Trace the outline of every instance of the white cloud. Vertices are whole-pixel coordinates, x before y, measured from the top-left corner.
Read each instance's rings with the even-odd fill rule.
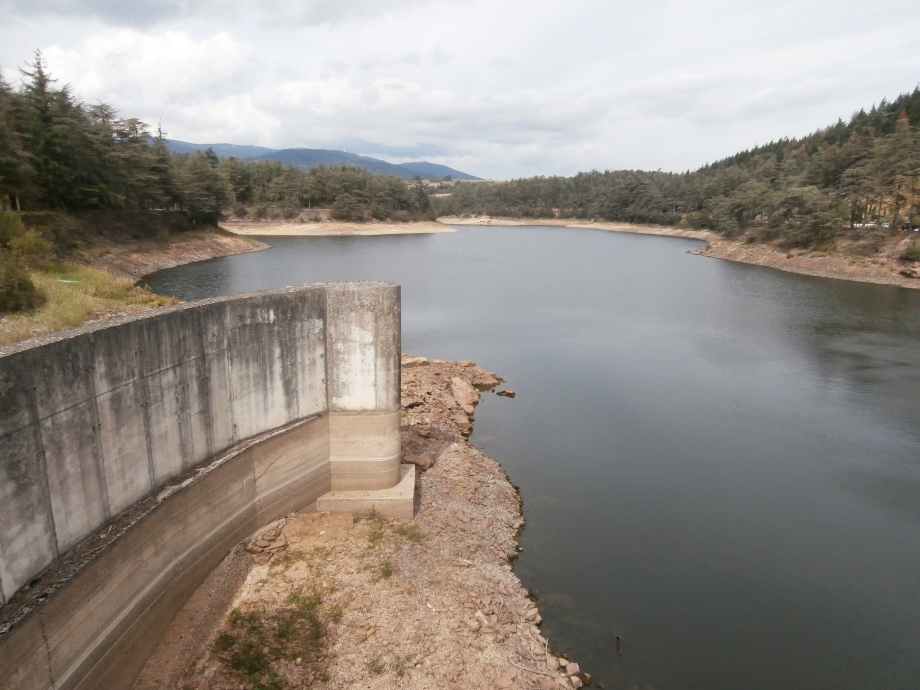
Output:
[[[148,26],[181,18],[200,17],[211,19],[228,15],[235,16],[252,15],[270,25],[313,25],[334,24],[356,19],[366,20],[384,14],[412,9],[429,3],[450,0],[389,0],[385,3],[374,0],[261,0],[255,3],[242,0],[132,0],[128,2],[121,0],[0,0],[0,12],[17,15],[97,18],[114,25],[127,26]]]
[[[100,100],[115,103],[125,115],[137,116],[151,122],[162,120],[170,128],[176,128],[194,136],[201,134],[234,138],[269,139],[280,123],[278,119],[259,107],[252,92],[259,84],[257,56],[252,47],[235,39],[224,31],[199,40],[182,31],[168,31],[158,35],[148,35],[133,29],[112,29],[88,37],[77,47],[68,50],[54,44],[43,51],[51,71],[61,82],[71,84],[75,93],[89,101]]]
[[[78,48],[67,49],[54,45],[45,48],[44,54],[53,73],[60,79],[73,85],[76,91],[85,95],[102,98],[115,94],[162,102],[190,99],[209,93],[222,93],[242,87],[250,87],[255,80],[253,65],[255,53],[249,45],[238,41],[224,31],[199,41],[183,31],[171,31],[151,36],[129,29],[116,29],[87,37]]]
[[[845,0],[755,2],[751,0],[653,0],[640,4],[618,0],[445,0],[344,1],[142,0],[137,5],[89,0],[35,0],[27,11],[19,0],[0,0],[12,13],[0,28],[0,65],[21,65],[36,45],[45,49],[53,73],[87,99],[110,101],[125,114],[161,122],[174,137],[193,141],[338,148],[400,160],[423,157],[493,178],[532,174],[568,174],[582,169],[630,167],[687,169],[766,140],[806,133],[914,86],[920,73],[920,9],[906,0],[878,0],[872,5]],[[112,8],[135,7],[125,18]]]
[[[285,25],[292,24],[312,26],[327,24],[335,24],[351,20],[369,21],[383,14],[398,13],[415,9],[424,5],[445,0],[389,0],[385,3],[378,0],[263,0],[258,5],[258,12],[267,23],[275,25]]]
[[[6,14],[47,16],[98,17],[119,25],[143,25],[171,19],[187,13],[200,3],[184,0],[132,0],[128,2],[117,0],[0,0],[0,9]]]

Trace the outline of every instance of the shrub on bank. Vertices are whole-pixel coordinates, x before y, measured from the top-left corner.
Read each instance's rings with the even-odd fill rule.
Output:
[[[0,249],[0,314],[16,312],[39,307],[44,301],[43,295],[37,290],[30,277],[27,263],[21,254],[7,249]]]
[[[910,261],[920,261],[920,241],[914,239],[904,252],[901,258]]]
[[[43,296],[33,283],[29,274],[29,263],[43,260],[50,252],[51,246],[34,230],[26,230],[18,214],[10,211],[1,211],[0,216],[0,313],[10,313],[38,307],[44,302]]]

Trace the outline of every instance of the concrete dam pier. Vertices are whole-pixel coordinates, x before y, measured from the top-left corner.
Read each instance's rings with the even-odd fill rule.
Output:
[[[333,283],[301,286],[201,301],[113,320],[0,348],[0,593],[7,624],[0,628],[0,687],[9,690],[61,688],[129,689],[177,611],[232,548],[263,525],[314,503],[324,511],[361,513],[373,507],[387,515],[412,518],[415,476],[400,466],[400,287],[389,283]],[[39,577],[78,557],[81,551],[94,554],[37,600],[27,595]],[[95,546],[114,527],[118,537]]]

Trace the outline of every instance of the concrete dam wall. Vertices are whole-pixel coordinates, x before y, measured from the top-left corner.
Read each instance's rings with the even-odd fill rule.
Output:
[[[263,525],[320,499],[334,509],[337,501],[353,510],[374,504],[378,495],[386,513],[412,516],[412,495],[393,498],[393,488],[407,484],[400,466],[400,286],[384,283],[339,283],[302,286],[203,301],[118,319],[0,349],[0,603],[15,608],[32,580],[98,539],[101,529],[148,505],[126,530],[0,636],[0,688],[129,688],[175,613],[231,548]]]

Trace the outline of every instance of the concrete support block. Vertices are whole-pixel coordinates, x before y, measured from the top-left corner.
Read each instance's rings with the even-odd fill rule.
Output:
[[[394,486],[400,481],[399,461],[400,363],[401,352],[400,329],[400,293],[398,285],[379,283],[337,283],[327,287],[327,381],[330,417],[330,457],[333,490],[382,489]]]
[[[248,299],[229,303],[229,344],[233,412],[236,439],[241,440],[268,428],[281,426],[293,419],[302,418],[325,410],[326,394],[324,383],[326,338],[325,320],[326,306],[324,286],[307,286],[294,293],[254,295]]]
[[[100,433],[100,442],[110,511],[112,515],[117,515],[147,495],[153,488],[146,434],[146,429],[143,406],[145,398],[143,384],[135,381],[101,394],[97,398]]]
[[[47,488],[47,481],[36,419],[32,373],[34,357],[33,351],[13,353],[7,359],[7,366],[0,366],[0,604],[4,603],[36,572],[48,566],[57,555]]]
[[[84,402],[41,420],[40,428],[47,469],[51,504],[59,552],[65,553],[104,523],[109,518],[107,492],[97,444],[98,437],[94,403]]]
[[[333,491],[322,496],[317,500],[316,509],[321,512],[340,513],[347,513],[359,516],[366,516],[373,509],[385,517],[412,519],[414,515],[415,465],[401,465],[401,481],[395,486],[387,489],[367,490]]]
[[[400,481],[399,467],[400,461],[400,440],[399,411],[380,414],[335,412],[330,414],[330,460],[333,490],[370,489],[380,489],[392,487]]]
[[[37,573],[48,567],[58,555],[56,540],[38,430],[33,426],[0,436],[0,457],[3,461],[0,467],[0,584],[3,590],[3,600],[7,601]]]
[[[400,287],[396,283],[334,283],[327,286],[327,373],[330,411],[369,412],[391,412],[399,409],[400,391],[401,326]]]

